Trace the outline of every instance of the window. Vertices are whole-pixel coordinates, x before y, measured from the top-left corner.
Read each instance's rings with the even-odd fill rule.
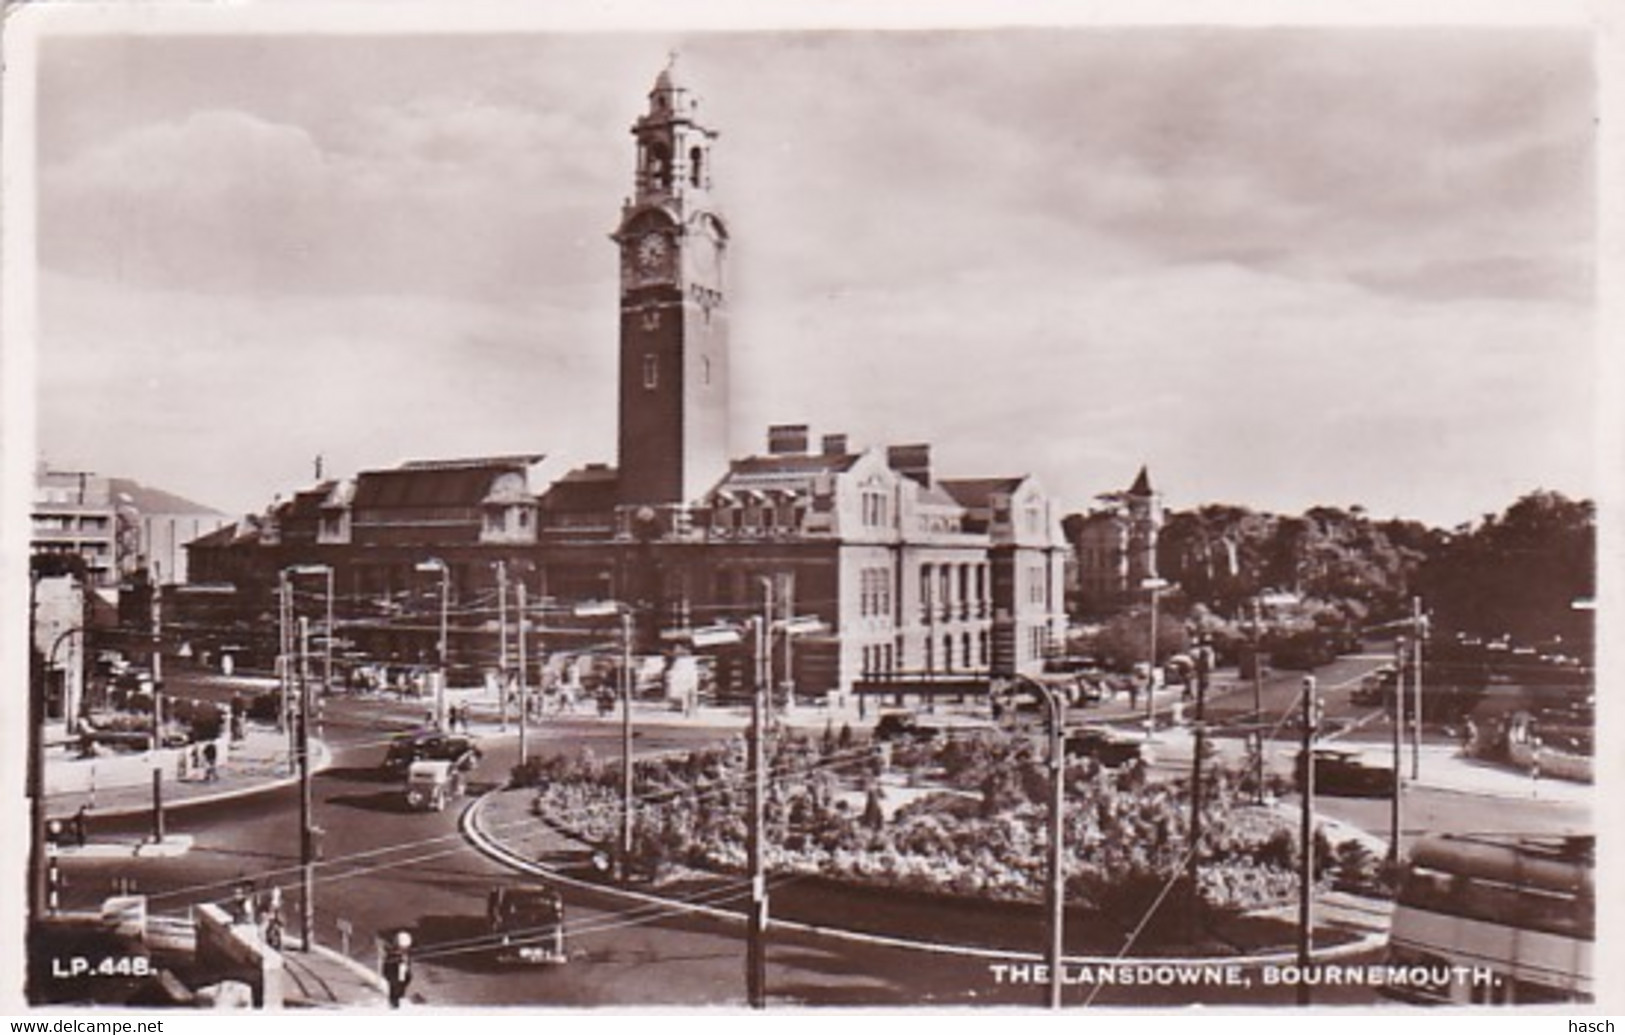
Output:
[[[658,387],[658,357],[651,352],[644,355],[642,372],[643,378],[643,388],[652,390]]]
[[[701,356],[701,376],[702,384],[707,385],[711,384],[711,362],[710,358],[706,356]]]
[[[703,152],[701,148],[695,147],[690,150],[690,185],[696,187],[701,187],[703,183]]]

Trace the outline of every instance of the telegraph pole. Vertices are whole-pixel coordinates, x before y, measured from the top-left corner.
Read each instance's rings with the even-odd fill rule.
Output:
[[[500,727],[506,730],[509,665],[507,612],[507,581],[505,560],[498,560],[496,564],[498,588],[499,616],[499,667],[498,683]]]
[[[1062,1007],[1065,889],[1064,874],[1065,714],[1063,699],[1051,687],[1039,687],[1049,714],[1049,732],[1048,759],[1051,778],[1048,824],[1048,877],[1049,935],[1046,953],[1048,968],[1047,1006],[1057,1010]]]
[[[764,605],[762,616],[756,620],[756,686],[753,694],[749,765],[751,773],[751,786],[748,852],[751,875],[751,905],[749,913],[746,975],[748,1004],[753,1010],[766,1007],[766,952],[765,939],[769,913],[764,854],[766,779],[765,744],[765,717],[771,670],[768,648],[774,595],[772,580],[763,577]]]
[[[1205,698],[1211,666],[1211,647],[1202,644],[1196,648],[1196,666],[1197,694],[1194,729],[1194,746],[1191,783],[1190,847],[1187,860],[1187,878],[1189,893],[1189,907],[1187,917],[1194,935],[1198,929],[1200,897],[1198,891],[1199,850],[1202,833],[1203,758],[1205,746]]]
[[[628,878],[633,846],[634,774],[632,724],[632,681],[631,660],[632,612],[623,601],[619,609],[621,628],[621,648],[620,685],[622,709],[622,761],[623,805],[621,815],[621,877],[624,883]]]
[[[297,721],[299,778],[300,782],[301,870],[302,897],[301,910],[301,940],[306,951],[311,951],[314,926],[314,861],[313,784],[310,753],[309,718],[311,711],[311,698],[308,665],[308,619],[302,616],[298,620],[300,705]]]
[[[1318,709],[1315,676],[1304,676],[1302,694],[1302,730],[1301,745],[1302,773],[1300,831],[1299,919],[1297,961],[1300,973],[1297,994],[1298,1005],[1310,1004],[1310,983],[1306,974],[1312,954],[1313,936],[1312,894],[1314,871],[1314,848],[1312,824],[1312,813],[1315,790],[1315,769],[1313,748]]]
[[[1263,759],[1264,751],[1262,721],[1262,685],[1263,681],[1261,656],[1262,630],[1261,601],[1255,597],[1252,602],[1253,606],[1252,639],[1253,701],[1254,705],[1252,719],[1255,729],[1253,736],[1257,748],[1254,758],[1254,769],[1255,789],[1259,804],[1264,801],[1264,772]]]
[[[1412,622],[1412,655],[1414,692],[1411,777],[1413,781],[1419,780],[1420,746],[1422,731],[1422,644],[1424,621],[1422,614],[1420,596],[1413,597]]]
[[[527,635],[526,586],[522,576],[517,582],[515,588],[518,617],[517,635],[518,639],[519,745],[519,764],[524,765],[527,760],[527,725],[529,708],[526,647]]]
[[[1404,715],[1404,675],[1406,656],[1406,644],[1404,636],[1399,636],[1395,646],[1395,668],[1392,745],[1394,779],[1390,807],[1390,841],[1388,849],[1388,860],[1397,865],[1400,855],[1401,805],[1403,776],[1402,772]]]
[[[278,675],[281,692],[281,706],[278,713],[279,731],[287,734],[290,738],[290,752],[292,747],[292,701],[293,681],[291,675],[292,646],[291,641],[291,604],[288,578],[285,570],[279,573],[278,595],[279,617],[279,640]]]

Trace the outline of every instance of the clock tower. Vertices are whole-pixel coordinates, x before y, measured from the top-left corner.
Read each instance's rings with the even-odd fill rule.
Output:
[[[698,101],[678,80],[671,64],[659,74],[648,97],[648,109],[630,129],[637,143],[634,195],[624,204],[618,228],[612,236],[620,251],[619,497],[621,505],[687,504],[700,498],[725,473],[730,454],[728,446],[729,357],[724,265],[728,231],[713,202],[711,150],[718,134],[698,121]]]

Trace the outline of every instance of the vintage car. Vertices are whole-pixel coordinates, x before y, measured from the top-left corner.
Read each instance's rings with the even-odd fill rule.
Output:
[[[1087,726],[1068,731],[1064,748],[1069,756],[1093,758],[1106,768],[1117,768],[1132,761],[1145,760],[1143,740],[1136,735],[1105,726]]]
[[[994,729],[992,724],[980,718],[950,714],[921,714],[905,711],[888,711],[878,717],[873,736],[876,741],[913,740],[924,741],[959,736]]]
[[[1331,796],[1362,797],[1385,797],[1392,794],[1395,786],[1395,771],[1391,765],[1376,765],[1367,761],[1359,749],[1322,747],[1313,749],[1315,772],[1315,793]],[[1298,788],[1303,788],[1307,757],[1300,751],[1295,761],[1295,776]]]
[[[472,772],[481,757],[480,749],[470,737],[429,730],[397,735],[391,740],[381,764],[382,771],[387,775],[398,775],[406,771],[415,762],[422,760],[450,761],[462,773]]]
[[[507,885],[494,888],[488,894],[487,913],[490,930],[496,945],[496,960],[502,963],[562,963],[567,960],[564,935],[564,906],[558,891],[552,887],[527,885]]]
[[[464,772],[456,767],[454,763],[446,760],[418,760],[409,766],[406,779],[405,796],[408,807],[417,811],[441,811],[452,800],[462,796],[466,788]]]

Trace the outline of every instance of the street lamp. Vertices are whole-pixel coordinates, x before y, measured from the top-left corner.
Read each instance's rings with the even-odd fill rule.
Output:
[[[314,876],[316,827],[313,821],[313,780],[310,745],[310,729],[313,706],[307,665],[309,629],[307,617],[299,616],[297,623],[299,646],[299,704],[297,749],[300,790],[301,917],[301,939],[306,952],[311,950],[314,926]],[[324,575],[326,589],[325,604],[326,620],[324,680],[327,692],[331,693],[331,645],[333,633],[333,568],[327,565],[307,564],[290,566],[284,569],[284,578],[302,575]]]
[[[443,728],[445,723],[445,692],[449,676],[448,661],[449,567],[440,558],[432,558],[415,564],[415,570],[419,572],[437,572],[440,576],[440,617],[438,649],[439,676],[435,691],[435,728]]]
[[[619,877],[624,882],[628,877],[627,869],[632,852],[633,771],[631,701],[631,629],[633,613],[630,606],[614,601],[580,603],[573,610],[576,617],[596,617],[619,616],[621,628],[620,637],[621,659],[619,680],[622,714],[622,770],[623,798],[620,828],[620,850]]]
[[[1017,676],[1018,684],[1041,698],[1047,708],[1049,737],[1048,760],[1051,777],[1051,791],[1048,820],[1049,843],[1046,903],[1049,908],[1046,959],[1048,970],[1048,1007],[1058,1010],[1062,1004],[1061,996],[1064,941],[1064,858],[1063,852],[1066,700],[1063,692],[1057,688],[1026,677]]]
[[[1150,640],[1148,652],[1146,734],[1148,738],[1155,734],[1155,719],[1154,696],[1156,685],[1157,661],[1157,628],[1160,592],[1170,584],[1162,578],[1153,576],[1142,580],[1141,588],[1150,591]]]
[[[335,573],[332,566],[324,564],[304,564],[291,566],[285,569],[285,573],[292,576],[305,575],[322,575],[325,581],[324,613],[323,697],[331,695],[333,683],[333,660],[332,647],[334,635],[335,581]]]

